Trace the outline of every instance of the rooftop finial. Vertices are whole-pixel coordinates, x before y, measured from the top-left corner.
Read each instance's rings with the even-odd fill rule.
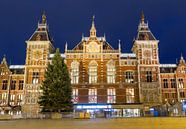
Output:
[[[6,64],[7,66],[6,55],[4,53],[3,59],[1,63],[2,64]]]
[[[90,37],[96,37],[96,33],[95,20],[95,15],[93,15],[92,20],[92,24],[90,32]]]
[[[144,23],[145,21],[145,16],[143,10],[141,13],[141,23]]]
[[[65,53],[68,49],[68,44],[66,40],[65,49]]]
[[[121,51],[121,40],[119,38],[118,43],[119,41],[118,46],[119,51]]]
[[[181,60],[185,59],[183,58],[183,54],[181,52]]]
[[[95,15],[93,15],[92,20],[92,25],[94,25],[95,17]]]
[[[183,63],[184,65],[185,62],[182,52],[181,54],[180,63]]]
[[[46,16],[45,11],[43,11],[42,18],[42,24],[46,24]]]

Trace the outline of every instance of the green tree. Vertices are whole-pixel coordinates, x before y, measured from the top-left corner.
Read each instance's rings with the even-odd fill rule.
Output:
[[[63,58],[61,57],[59,48],[57,49],[52,60],[52,63],[49,63],[47,69],[45,73],[45,80],[43,81],[41,89],[43,90],[42,96],[41,94],[38,104],[39,103],[41,107],[42,105],[42,111],[44,112],[48,111],[55,112],[67,111],[71,111],[73,107],[73,105],[71,101],[71,94],[72,92],[70,79],[68,70]]]

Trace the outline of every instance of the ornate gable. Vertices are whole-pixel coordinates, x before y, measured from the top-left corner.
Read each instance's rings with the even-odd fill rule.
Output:
[[[36,30],[30,38],[29,41],[51,41],[52,43],[52,40],[50,36],[48,28],[46,19],[46,15],[44,13],[42,16],[42,22],[37,24],[39,25],[38,26]]]

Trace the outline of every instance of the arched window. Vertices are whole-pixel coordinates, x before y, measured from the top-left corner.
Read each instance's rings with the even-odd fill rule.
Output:
[[[89,82],[90,84],[95,83],[97,83],[97,76],[98,78],[97,73],[97,67],[98,65],[96,61],[91,61],[89,64],[89,73],[88,71],[89,75]]]
[[[107,65],[107,83],[115,83],[115,80],[116,72],[114,60],[113,62],[112,60],[108,62]]]
[[[78,84],[79,82],[79,62],[75,61],[74,60],[71,64],[71,83],[74,84]]]
[[[178,81],[178,88],[184,88],[184,80],[181,78],[179,78]]]

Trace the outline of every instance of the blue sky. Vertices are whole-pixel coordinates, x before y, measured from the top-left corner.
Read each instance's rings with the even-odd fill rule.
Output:
[[[122,52],[130,52],[132,47],[132,39],[136,36],[140,15],[142,10],[144,11],[146,19],[148,22],[151,30],[157,39],[160,40],[159,46],[160,60],[161,63],[176,63],[176,58],[180,58],[181,52],[186,57],[186,0],[13,0],[0,0],[0,57],[2,58],[5,53],[10,64],[24,64],[25,62],[26,40],[28,40],[35,30],[43,10],[46,12],[51,35],[54,40],[54,46],[60,48],[63,52],[65,42],[68,41],[69,48],[73,48],[81,39],[82,32],[86,36],[88,36],[91,23],[92,14],[96,16],[96,27],[98,32],[98,36],[102,36],[106,34],[107,41],[116,49],[118,46],[118,39],[121,39],[122,43]]]

